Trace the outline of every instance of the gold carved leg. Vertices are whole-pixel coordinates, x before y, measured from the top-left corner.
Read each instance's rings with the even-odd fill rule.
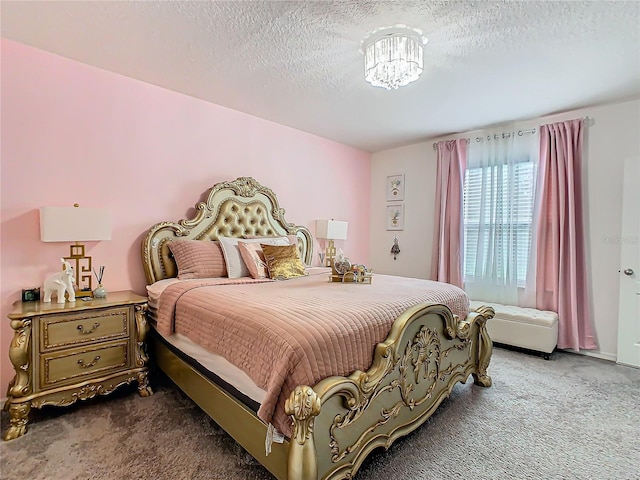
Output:
[[[147,304],[135,306],[136,340],[135,351],[137,367],[145,369],[137,374],[138,388],[140,396],[147,397],[153,394],[153,391],[149,385],[148,378],[148,371],[146,367],[148,361],[148,357],[146,353],[145,339],[149,330],[149,326],[146,319]]]
[[[317,456],[313,432],[314,419],[320,412],[321,407],[320,399],[314,390],[308,386],[298,386],[291,394],[285,405],[285,412],[293,418],[293,431],[290,446],[288,461],[288,480],[303,480],[316,479],[318,474]]]
[[[31,402],[24,402],[22,403],[12,403],[9,405],[10,423],[9,427],[3,436],[3,440],[8,441],[19,437],[23,435],[27,432],[27,426],[29,419],[29,415],[31,408]]]
[[[153,391],[148,382],[148,371],[147,370],[137,373],[138,389],[139,395],[142,397],[147,397],[153,395]]]
[[[11,320],[11,326],[14,331],[14,336],[10,344],[9,353],[9,357],[15,371],[15,376],[8,390],[8,397],[18,398],[29,394],[31,389],[30,380],[29,349],[31,325],[31,320],[27,319],[25,320]]]
[[[490,387],[492,384],[492,378],[486,373],[489,365],[492,353],[492,342],[486,328],[486,322],[490,319],[494,317],[495,313],[493,308],[484,306],[475,311],[480,314],[476,318],[479,328],[478,357],[477,373],[473,373],[474,383],[479,386]]]
[[[31,408],[31,401],[20,402],[20,398],[26,396],[31,392],[29,355],[31,323],[31,319],[23,319],[21,320],[11,320],[11,326],[14,331],[14,335],[9,348],[9,357],[15,371],[15,375],[9,386],[7,394],[7,398],[4,408],[9,411],[10,419],[10,426],[3,436],[3,440],[11,440],[21,436],[27,431],[27,425]]]

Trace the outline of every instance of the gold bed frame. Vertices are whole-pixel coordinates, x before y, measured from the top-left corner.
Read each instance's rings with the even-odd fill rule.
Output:
[[[150,342],[151,360],[213,419],[278,479],[303,480],[352,478],[368,454],[377,447],[387,448],[397,439],[414,430],[429,418],[458,382],[465,382],[471,374],[476,384],[487,387],[492,383],[487,371],[492,351],[492,344],[486,329],[486,321],[495,315],[491,307],[483,307],[461,319],[453,315],[447,306],[436,304],[422,304],[409,309],[396,319],[386,340],[376,346],[372,365],[366,372],[356,371],[347,377],[329,377],[312,386],[298,386],[286,402],[286,411],[293,421],[292,438],[273,445],[270,455],[265,454],[265,439],[268,426],[250,409],[188,364],[152,335]],[[177,268],[168,248],[168,242],[178,238],[213,240],[219,235],[241,237],[245,235],[296,235],[302,260],[311,264],[313,241],[307,228],[287,223],[274,193],[249,177],[240,177],[234,181],[219,183],[210,188],[207,200],[196,205],[196,214],[193,219],[159,223],[151,228],[142,242],[142,259],[148,283],[176,276]],[[155,325],[153,309],[149,309],[150,324]]]

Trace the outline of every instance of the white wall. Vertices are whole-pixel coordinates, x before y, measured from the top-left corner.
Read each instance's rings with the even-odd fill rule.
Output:
[[[626,158],[633,158],[640,162],[640,99],[622,103],[586,108],[531,120],[506,124],[495,128],[506,130],[536,128],[543,124],[588,116],[592,121],[586,132],[585,178],[585,198],[587,261],[590,267],[590,280],[593,316],[600,349],[595,355],[612,360],[616,359],[619,283],[623,164]],[[428,278],[430,274],[435,190],[436,156],[432,143],[439,140],[474,136],[478,131],[426,140],[420,143],[376,153],[372,157],[372,182],[370,263],[375,272],[413,277]],[[397,233],[401,252],[396,262],[389,253],[395,233],[385,230],[386,197],[385,182],[387,176],[405,173],[405,229]]]
[[[372,184],[370,230],[371,228],[370,263],[375,272],[419,278],[428,278],[431,254],[434,210],[435,174],[435,157],[431,158],[433,152],[432,143],[424,142],[390,150],[372,155],[371,171]],[[405,207],[404,231],[386,231],[386,205],[391,202],[386,202],[386,176],[400,174],[405,174],[405,195],[403,203]],[[394,235],[397,235],[401,252],[395,261],[390,253],[393,243]]]

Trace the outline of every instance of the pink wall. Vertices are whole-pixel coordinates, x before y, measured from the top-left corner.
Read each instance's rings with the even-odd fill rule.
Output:
[[[4,396],[13,372],[7,353],[12,331],[6,318],[13,302],[19,301],[22,288],[40,285],[45,277],[59,268],[59,257],[69,254],[68,244],[42,243],[39,238],[39,206],[71,206],[74,202],[86,207],[106,207],[113,213],[112,241],[87,243],[87,249],[97,265],[105,265],[104,285],[108,290],[129,289],[144,294],[145,281],[139,254],[141,237],[154,222],[184,219],[198,200],[214,183],[250,175],[276,192],[289,222],[308,226],[313,233],[316,218],[332,218],[349,221],[349,239],[342,245],[352,258],[369,262],[370,154],[313,135],[67,59],[8,40],[1,39],[2,138],[1,151],[1,256],[0,387]]]

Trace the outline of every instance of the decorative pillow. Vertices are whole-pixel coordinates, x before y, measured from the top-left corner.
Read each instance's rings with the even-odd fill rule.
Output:
[[[297,235],[275,236],[262,236],[250,235],[246,235],[242,238],[247,239],[262,239],[266,240],[277,239],[281,239],[285,238],[288,239],[288,243],[292,245],[297,245],[298,239]],[[266,243],[271,243],[269,242],[263,242]]]
[[[276,236],[265,236],[249,235],[245,235],[244,238],[247,239],[264,239],[285,238],[289,240],[289,244],[298,246],[299,247],[298,251],[299,255],[301,254],[300,249],[301,246],[298,243],[300,238],[296,235]],[[302,257],[301,260],[305,263]],[[266,243],[271,243],[269,242],[263,242]]]
[[[183,239],[170,242],[168,246],[176,262],[178,270],[178,279],[188,279],[203,278],[224,277],[228,275],[222,250],[218,242],[203,240],[187,240]]]
[[[242,260],[243,260],[252,278],[267,278],[269,275],[263,252],[260,243],[254,242],[248,242],[240,240],[238,246]]]
[[[274,239],[245,239],[245,240],[234,237],[218,237],[226,263],[226,266],[229,278],[237,278],[249,276],[251,275],[245,263],[242,259],[238,245],[238,241],[242,241],[248,243],[263,243],[277,245],[287,245],[289,240],[284,237],[271,237]]]
[[[306,275],[305,267],[298,254],[298,250],[296,245],[277,246],[272,245],[262,244],[262,249],[271,279],[285,279],[302,276]]]

